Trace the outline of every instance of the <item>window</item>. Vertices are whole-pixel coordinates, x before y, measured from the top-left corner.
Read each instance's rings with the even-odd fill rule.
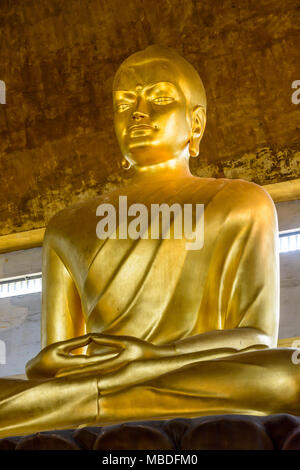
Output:
[[[279,241],[280,253],[285,253],[300,250],[300,227],[299,229],[295,229],[281,232],[279,234]]]
[[[39,273],[29,274],[0,280],[0,298],[4,298],[22,295],[28,294],[37,293],[42,291],[42,274],[40,271]]]

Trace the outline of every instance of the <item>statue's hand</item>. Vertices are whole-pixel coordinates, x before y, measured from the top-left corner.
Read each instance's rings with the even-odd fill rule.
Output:
[[[110,353],[89,356],[89,355],[72,354],[73,350],[84,347],[93,341],[93,335],[88,334],[86,335],[59,342],[54,343],[46,347],[36,356],[26,364],[26,371],[28,378],[47,378],[54,377],[58,375],[64,375],[64,372],[78,368],[82,371],[83,367],[99,362],[99,360],[108,360],[117,355],[118,351]]]
[[[156,359],[168,356],[172,354],[171,349],[172,346],[156,346],[144,340],[129,336],[125,336],[107,335],[95,333],[96,334],[91,333],[90,335],[93,342],[100,346],[109,347],[117,349],[119,351],[112,358],[107,355],[97,356],[99,358],[91,365],[86,364],[83,370],[80,366],[68,371],[62,371],[62,373],[58,373],[57,376],[71,375],[84,372],[94,372],[100,374],[111,372],[125,366],[130,363],[141,360]]]
[[[147,341],[131,336],[121,336],[98,334],[91,334],[92,341],[98,345],[103,346],[107,346],[115,348],[119,350],[119,352],[117,356],[111,359],[105,359],[101,364],[103,371],[107,370],[111,370],[133,361],[143,359],[155,359],[163,354],[160,350],[161,348]]]

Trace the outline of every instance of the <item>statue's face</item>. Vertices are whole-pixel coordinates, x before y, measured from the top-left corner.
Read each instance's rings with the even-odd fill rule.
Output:
[[[187,148],[191,133],[191,121],[188,109],[188,104],[180,85],[181,78],[170,66],[166,61],[153,61],[144,65],[133,65],[121,72],[117,88],[114,92],[114,117],[116,134],[123,154],[134,164],[141,166],[147,166],[165,162],[180,156]]]

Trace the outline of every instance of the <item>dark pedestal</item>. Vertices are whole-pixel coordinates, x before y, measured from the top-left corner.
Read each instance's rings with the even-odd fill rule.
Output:
[[[223,415],[188,419],[184,418],[160,421],[150,421],[131,423],[125,423],[111,426],[97,427],[90,427],[74,430],[43,432],[24,437],[5,438],[0,440],[0,450],[123,450],[264,450],[280,449],[285,450],[300,450],[300,417],[284,414],[263,417],[236,415]]]

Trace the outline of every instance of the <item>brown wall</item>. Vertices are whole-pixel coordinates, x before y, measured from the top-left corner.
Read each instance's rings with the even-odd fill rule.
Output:
[[[123,177],[119,168],[120,154],[114,135],[111,106],[111,86],[114,73],[123,59],[133,52],[154,43],[172,46],[198,69],[206,87],[208,99],[208,125],[201,147],[200,160],[193,159],[191,166],[193,173],[200,175],[243,177],[264,184],[300,177],[300,106],[291,103],[291,83],[300,78],[299,55],[300,36],[299,32],[300,16],[299,0],[200,1],[186,0],[21,0],[0,0],[0,79],[6,81],[7,103],[0,106],[0,235],[44,226],[51,215],[70,203],[96,194]]]

